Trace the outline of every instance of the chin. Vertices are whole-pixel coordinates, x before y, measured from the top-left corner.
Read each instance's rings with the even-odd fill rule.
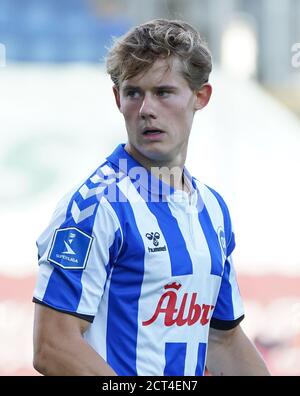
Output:
[[[155,161],[168,161],[171,159],[170,155],[170,151],[165,149],[160,148],[154,149],[156,148],[152,148],[150,149],[143,149],[141,150],[141,154],[146,157],[150,160]]]

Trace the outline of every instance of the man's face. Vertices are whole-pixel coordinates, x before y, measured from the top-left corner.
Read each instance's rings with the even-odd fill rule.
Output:
[[[202,88],[202,93],[192,91],[187,82],[181,74],[181,62],[177,57],[170,60],[164,59],[158,59],[147,72],[139,74],[121,83],[119,89],[114,89],[117,104],[124,117],[128,136],[127,151],[138,159],[143,158],[152,162],[160,162],[165,164],[182,165],[185,160],[189,136],[195,111],[205,106],[209,99],[211,88],[207,83],[206,88]]]

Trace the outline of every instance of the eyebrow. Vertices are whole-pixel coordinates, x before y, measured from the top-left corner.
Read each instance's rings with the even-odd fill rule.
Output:
[[[155,89],[159,89],[170,90],[176,90],[177,88],[176,86],[168,85],[161,85],[156,87],[155,88]]]
[[[124,87],[121,89],[125,91],[126,90],[140,90],[140,87],[131,85],[128,85]]]
[[[176,86],[168,85],[159,85],[154,87],[154,90],[176,90],[177,88]],[[123,91],[132,90],[141,90],[141,87],[138,86],[128,85],[124,87],[123,86]]]

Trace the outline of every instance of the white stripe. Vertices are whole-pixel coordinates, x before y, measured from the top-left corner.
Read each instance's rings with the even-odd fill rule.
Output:
[[[50,278],[53,271],[53,267],[47,260],[48,254],[51,247],[52,242],[55,230],[64,222],[68,206],[67,202],[68,203],[76,190],[78,189],[78,185],[74,188],[59,201],[53,214],[49,225],[48,226],[39,237],[37,241],[39,256],[40,254],[39,266],[39,270],[36,283],[35,289],[33,294],[38,300],[43,300],[47,287]]]
[[[44,296],[46,291],[49,280],[54,269],[49,263],[45,261],[40,264],[39,272],[37,277],[36,284],[33,295],[39,300],[43,301]]]
[[[103,185],[89,189],[85,183],[79,190],[79,192],[84,200],[98,194],[101,194],[105,189],[107,185]]]
[[[194,336],[187,344],[186,354],[185,365],[184,376],[194,376],[196,371],[198,356],[198,351],[199,343],[197,339],[196,341]],[[195,332],[195,329],[192,331]]]
[[[95,184],[103,180],[98,174],[96,174],[94,175],[89,179],[93,182],[91,183],[94,183]]]
[[[194,279],[198,277],[197,275],[201,276],[210,274],[211,270],[211,260],[209,248],[198,218],[198,213],[196,207],[189,204],[187,200],[183,200],[181,203],[171,200],[170,199],[169,206],[172,214],[177,221],[179,228],[184,239],[193,264],[193,269]]]
[[[114,175],[116,174],[113,168],[112,168],[106,164],[107,165],[102,166],[99,170],[106,176]]]
[[[226,239],[227,235],[225,233],[225,224],[224,215],[221,207],[216,197],[204,184],[197,182],[197,185],[199,189],[201,197],[207,210],[212,223],[214,229],[217,235],[220,246],[221,255],[222,259],[222,266],[224,271],[224,266],[226,259],[226,254],[222,246],[222,243],[220,235],[220,230],[224,231],[226,242],[226,247],[230,241]]]
[[[217,232],[219,227],[222,226],[224,231],[224,218],[222,210],[218,201],[214,194],[203,184],[197,181],[196,182],[197,186],[199,190],[202,200],[203,199],[205,206],[207,210],[213,226],[216,232]],[[228,240],[227,243],[229,242]]]
[[[161,246],[166,246],[166,242],[160,229],[156,218],[148,208],[145,202],[138,193],[128,177],[126,177],[118,183],[119,188],[126,197],[131,205],[140,235],[144,242],[145,247],[144,276],[139,304],[138,315],[137,357],[136,365],[138,375],[158,375],[158,373],[163,373],[165,363],[164,358],[165,326],[158,325],[142,326],[142,322],[147,320],[152,317],[159,299],[163,292],[163,287],[171,278],[171,266],[168,251],[164,252],[148,253],[148,247],[154,247],[152,242],[146,238],[146,234],[150,232],[160,232],[160,237],[159,242]],[[160,255],[164,255],[164,266],[161,265],[161,259]],[[150,339],[155,347],[149,349],[149,341]],[[145,350],[147,350],[147,358],[145,358]]]
[[[109,247],[113,244],[115,233],[119,227],[103,203],[106,200],[103,198],[99,204],[95,219],[93,233],[94,238],[91,249],[86,268],[83,272],[81,280],[82,286],[82,295],[77,310],[78,313],[92,315],[96,314],[103,292],[104,285],[107,277],[106,266],[109,262]]]
[[[224,216],[220,205],[217,199],[213,193],[204,185],[198,182],[197,181],[197,185],[212,222],[214,228],[216,232],[221,225],[225,230],[224,220]],[[229,280],[231,287],[232,295],[226,297],[232,299],[234,316],[234,319],[236,319],[242,315],[244,311],[242,300],[239,291],[236,276],[235,270],[232,261],[231,256],[228,260],[231,267],[230,271]],[[222,253],[224,261],[226,259]],[[228,245],[229,241],[226,241]]]
[[[80,210],[75,200],[74,200],[72,205],[71,212],[73,218],[76,224],[77,224],[81,222],[94,214],[95,209],[97,205],[98,204],[94,204],[82,210]]]
[[[151,319],[156,309],[158,301],[165,291],[164,285],[174,280],[186,286],[177,292],[177,297],[179,304],[182,300],[183,294],[186,290],[198,292],[199,303],[210,304],[215,296],[220,284],[220,277],[210,277],[210,256],[208,246],[199,249],[199,245],[204,245],[206,242],[203,234],[194,236],[199,238],[198,243],[193,246],[189,241],[187,246],[192,252],[191,259],[195,260],[194,265],[198,266],[195,275],[172,276],[170,259],[168,251],[152,253],[148,252],[148,247],[153,247],[151,242],[144,236],[150,232],[160,232],[159,246],[167,245],[157,220],[135,188],[128,177],[118,184],[119,188],[127,198],[132,208],[137,226],[145,246],[144,275],[139,306],[137,348],[137,375],[163,375],[165,364],[164,352],[166,342],[192,342],[198,344],[195,352],[197,356],[199,342],[207,342],[208,327],[202,330],[199,323],[199,332],[195,332],[195,327],[179,326],[175,325],[171,328],[164,325],[164,315],[160,314],[154,323],[148,326],[143,326],[142,322]],[[182,208],[177,211],[173,207],[174,215],[180,217],[179,222],[181,231],[188,241],[190,237],[189,223],[186,221],[187,217],[186,213]],[[186,370],[190,375],[194,375],[196,368],[197,358],[189,347],[188,352],[188,359],[191,359]],[[201,234],[197,213],[194,213],[193,220],[197,226],[199,234]],[[191,297],[190,293],[186,306],[186,311],[188,310]],[[212,284],[212,289],[207,292],[207,283]],[[148,352],[145,359],[144,353],[146,348]],[[154,345],[149,347],[149,339]],[[169,250],[173,246],[168,246]]]
[[[177,203],[170,201],[169,204],[170,209],[173,215],[177,220],[181,233],[185,241],[193,266],[193,275],[189,277],[185,282],[190,292],[197,292],[197,301],[200,305],[202,304],[215,305],[221,283],[221,276],[211,275],[211,256],[207,241],[198,218],[198,212],[196,206],[189,205],[188,200],[184,201],[180,204],[177,199]],[[208,326],[197,333],[192,325],[193,331],[190,336],[190,340],[197,343],[202,342],[207,343],[207,338]],[[196,366],[191,369],[195,371]]]
[[[197,183],[198,187],[213,224],[215,230],[217,231],[221,224],[225,231],[224,216],[222,210],[218,201],[214,194],[204,185],[198,182]],[[229,261],[231,267],[230,272],[229,281],[231,285],[232,295],[225,298],[232,298],[234,317],[236,319],[242,315],[244,311],[242,300],[239,291],[236,276],[235,270],[233,264],[230,256]],[[222,252],[224,263],[226,258]],[[226,241],[227,244],[230,241]],[[223,253],[221,246],[220,247],[220,248]]]
[[[84,337],[86,340],[105,361],[107,361],[107,329],[108,307],[108,299],[111,279],[111,275],[107,281],[105,291],[103,295],[101,300],[101,304],[99,304],[99,310],[94,319],[93,327],[89,327],[87,331],[84,335]]]

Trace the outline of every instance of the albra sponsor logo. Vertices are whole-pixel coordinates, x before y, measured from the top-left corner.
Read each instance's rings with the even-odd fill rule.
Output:
[[[148,249],[149,253],[165,251],[167,250],[166,247],[166,246],[161,247],[157,247],[159,246],[160,233],[156,232],[150,232],[152,233],[147,233],[146,236],[148,240],[152,241],[152,242],[155,247],[153,249],[152,247],[148,247]]]
[[[197,301],[197,297],[198,293],[195,292],[191,293],[184,293],[180,302],[177,293],[182,285],[179,283],[174,282],[163,286],[166,292],[160,297],[153,316],[148,320],[142,322],[142,326],[148,326],[154,323],[160,315],[164,315],[164,326],[174,326],[172,325],[182,326],[186,325],[190,326],[198,324],[204,326],[208,324],[210,320],[212,310],[215,306],[203,303],[200,305]]]

